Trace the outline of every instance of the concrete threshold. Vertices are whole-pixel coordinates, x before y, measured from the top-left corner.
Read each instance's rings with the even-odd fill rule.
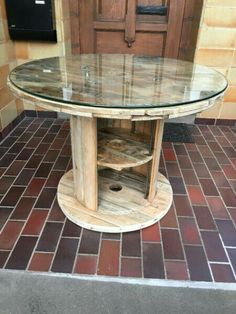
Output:
[[[145,313],[166,313],[197,314],[201,313],[214,314],[236,314],[236,284],[181,281],[150,279],[144,279],[122,278],[99,276],[91,276],[51,273],[41,273],[11,270],[0,270],[0,314],[51,314],[64,313],[69,314],[73,313],[84,314],[96,313],[100,314],[113,313],[111,314],[122,313],[132,314]]]

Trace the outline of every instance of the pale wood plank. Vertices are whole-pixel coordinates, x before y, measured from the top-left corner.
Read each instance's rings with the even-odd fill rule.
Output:
[[[156,193],[157,186],[158,172],[160,159],[161,147],[163,134],[164,124],[164,119],[162,120],[157,120],[156,123],[155,136],[153,152],[153,157],[151,171],[150,183],[148,200],[151,202],[153,201]]]
[[[87,118],[83,117],[71,116],[71,131],[72,153],[73,164],[74,182],[74,193],[77,199],[81,202],[88,208],[92,210],[97,210],[98,187],[97,186],[97,123],[96,118]]]

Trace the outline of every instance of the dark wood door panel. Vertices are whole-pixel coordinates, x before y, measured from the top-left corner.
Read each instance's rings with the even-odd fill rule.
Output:
[[[123,20],[125,19],[126,9],[126,0],[97,0],[96,3],[96,15],[98,19],[107,20],[112,20],[116,21]]]
[[[181,34],[183,22],[185,6],[185,1],[187,0],[169,0],[168,3],[168,25],[166,42],[164,55],[167,57],[173,58],[177,58],[178,57],[179,49],[181,38]]]
[[[165,33],[147,33],[137,32],[135,41],[130,49],[124,41],[124,32],[115,32],[99,31],[96,32],[95,43],[97,53],[124,53],[141,55],[158,56],[162,56],[164,47],[165,37]]]
[[[69,0],[70,17],[71,29],[71,45],[72,53],[75,54],[76,54],[80,53],[80,38],[79,27],[80,29],[79,20],[79,4],[78,0]]]
[[[138,5],[152,6],[165,5],[167,2],[167,0],[138,0]]]
[[[72,48],[74,53],[87,53],[100,52],[142,54],[163,56],[182,59],[193,60],[196,43],[199,24],[203,2],[203,0],[69,0],[71,4]],[[135,8],[138,6],[168,6],[167,15],[162,16],[160,15],[136,14]],[[131,46],[129,49],[128,44]]]
[[[199,28],[202,10],[203,4],[203,0],[186,0],[185,10],[184,15],[182,31],[181,38],[179,53],[179,59],[187,60],[189,61],[193,61],[194,57]]]
[[[124,20],[125,18],[127,7],[127,1],[125,0],[97,0],[96,3],[96,15],[99,19],[106,20]],[[137,6],[161,6],[166,5],[168,1],[166,0],[137,0]]]

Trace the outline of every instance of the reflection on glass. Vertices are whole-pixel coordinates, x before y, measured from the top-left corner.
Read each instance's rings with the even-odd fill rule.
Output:
[[[227,82],[223,75],[209,68],[191,63],[178,60],[154,57],[150,57],[116,54],[118,55],[107,54],[101,55],[89,54],[87,55],[83,54],[67,58],[51,58],[34,61],[24,64],[16,68],[11,72],[10,77],[11,82],[21,89],[30,94],[49,99],[65,102],[76,105],[82,105],[102,107],[123,108],[150,108],[179,105],[199,101],[213,97],[224,91],[227,86]]]

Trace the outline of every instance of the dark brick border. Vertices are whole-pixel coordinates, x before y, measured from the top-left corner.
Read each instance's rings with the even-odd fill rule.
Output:
[[[28,110],[24,110],[21,114],[14,119],[10,124],[1,131],[0,132],[0,142],[19,124],[25,117],[46,118],[54,118],[56,119],[58,117],[57,112],[49,111],[40,111]]]
[[[195,118],[194,124],[195,122],[195,124],[208,125],[215,125],[216,119],[204,118]]]
[[[219,119],[203,118],[195,118],[194,124],[209,125],[213,125],[236,126],[236,120],[234,119]]]

